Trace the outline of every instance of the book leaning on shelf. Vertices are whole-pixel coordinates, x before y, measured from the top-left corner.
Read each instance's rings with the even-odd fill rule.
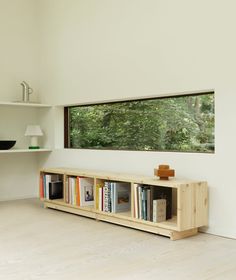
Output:
[[[93,206],[94,204],[94,181],[92,178],[82,177],[78,177],[79,186],[80,196],[80,206]]]
[[[128,183],[120,182],[116,182],[112,184],[114,185],[112,193],[113,193],[114,201],[114,209],[113,207],[114,213],[128,211],[130,210],[131,203],[130,202],[130,195],[131,193],[130,188],[130,184]]]

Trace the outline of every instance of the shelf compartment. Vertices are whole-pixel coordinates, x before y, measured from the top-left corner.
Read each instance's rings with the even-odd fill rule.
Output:
[[[39,194],[41,199],[49,200],[50,199],[56,199],[63,198],[64,192],[63,187],[64,189],[64,175],[53,172],[49,172],[43,173],[45,172],[40,172],[40,173]]]
[[[77,206],[81,208],[87,207],[92,208],[94,208],[94,178],[81,176],[75,176],[66,174],[65,178],[64,187],[64,201],[69,205],[73,206]]]
[[[96,178],[95,183],[95,200],[96,210],[97,210],[101,212],[110,214],[110,213],[118,215],[122,213],[124,213],[129,212],[131,217],[131,182],[112,180],[107,180],[99,178]]]
[[[158,224],[165,223],[169,225],[173,224],[171,221],[175,221],[174,225],[175,229],[177,227],[177,223],[176,219],[172,219],[177,215],[177,190],[178,189],[160,185],[154,185],[140,184],[134,183],[132,186],[132,202],[133,200],[132,207],[133,213],[132,217],[137,221],[152,222],[150,223]],[[154,200],[161,199],[162,206],[155,206],[159,208],[158,209],[154,207]],[[159,222],[156,221],[157,217],[159,218]],[[166,203],[163,205],[164,201]]]

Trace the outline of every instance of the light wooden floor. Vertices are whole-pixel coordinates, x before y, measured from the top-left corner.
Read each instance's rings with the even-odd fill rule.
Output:
[[[236,279],[236,241],[205,234],[200,234],[194,237],[177,241],[171,241],[167,238],[135,230],[109,224],[57,211],[42,208],[40,202],[36,199],[0,202],[0,279],[4,280],[57,279],[139,279],[163,279],[186,279],[190,280],[215,279]]]

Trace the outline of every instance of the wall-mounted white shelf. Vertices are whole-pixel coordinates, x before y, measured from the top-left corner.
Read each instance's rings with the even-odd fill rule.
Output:
[[[30,103],[16,102],[0,102],[0,106],[11,106],[26,107],[36,107],[47,108],[52,107],[51,105],[39,103],[32,103],[34,102]]]
[[[13,102],[5,101],[0,101],[0,114],[0,139],[12,139],[16,140],[18,146],[8,150],[0,150],[0,154],[23,153],[34,153],[49,152],[52,150],[49,148],[45,148],[34,150],[28,149],[27,141],[22,138],[24,134],[26,128],[28,124],[36,124],[43,125],[47,120],[45,122],[44,116],[49,116],[49,109],[53,107],[51,105],[47,104],[32,102],[26,103],[17,101]],[[47,147],[51,147],[51,145],[44,144]]]
[[[37,153],[46,152],[50,152],[53,150],[49,149],[43,148],[41,149],[14,149],[4,150],[0,150],[0,154],[3,153]]]

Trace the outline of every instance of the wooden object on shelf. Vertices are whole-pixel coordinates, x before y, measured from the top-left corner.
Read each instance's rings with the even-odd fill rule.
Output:
[[[41,170],[40,173],[41,183],[43,180],[43,176],[49,174],[58,174],[62,179],[64,186],[64,191],[68,181],[67,178],[71,176],[78,177],[76,176],[91,178],[94,182],[94,190],[95,198],[94,205],[86,206],[79,206],[66,203],[65,199],[55,199],[51,200],[42,198],[45,208],[50,208],[91,218],[140,230],[170,237],[171,240],[176,240],[197,234],[199,227],[208,225],[208,190],[207,183],[203,181],[180,180],[174,179],[163,181],[158,181],[152,177],[106,172],[96,171],[65,168],[47,168]],[[172,218],[158,223],[153,222],[136,218],[134,209],[135,205],[134,201],[135,197],[134,189],[137,184],[148,186],[170,188],[172,189]],[[96,186],[107,180],[121,182],[126,182],[130,184],[131,190],[131,210],[117,213],[113,213],[101,211],[97,208],[97,201]],[[42,184],[40,184],[41,190],[42,192]]]
[[[155,176],[159,176],[160,178],[160,180],[169,180],[169,177],[174,177],[175,175],[175,170],[171,169],[170,169],[169,165],[159,165],[158,169],[154,169],[154,174]]]

